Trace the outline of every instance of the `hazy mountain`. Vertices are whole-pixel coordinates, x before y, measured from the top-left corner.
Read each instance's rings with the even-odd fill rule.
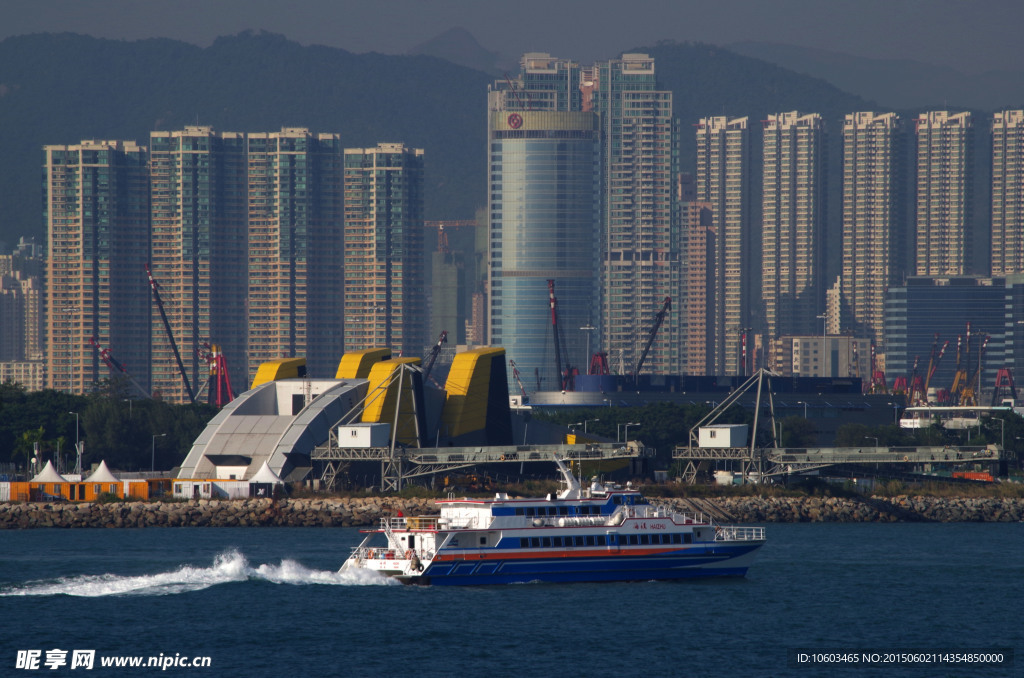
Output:
[[[461,27],[454,27],[408,50],[406,54],[413,56],[418,55],[434,56],[456,64],[482,71],[494,76],[499,76],[509,69],[516,68],[517,60],[486,49],[477,42],[470,32]]]
[[[74,34],[43,34],[9,38],[0,44],[0,238],[13,245],[19,235],[42,236],[41,189],[42,145],[76,143],[83,139],[130,139],[147,145],[150,130],[178,130],[189,124],[208,124],[221,131],[275,131],[284,126],[305,126],[316,132],[338,132],[346,146],[371,146],[388,140],[426,149],[427,219],[470,219],[485,202],[485,92],[492,75],[431,56],[395,56],[359,54],[321,46],[305,47],[277,35],[245,33],[219,39],[206,49],[164,38],[131,42],[98,39]],[[818,111],[833,119],[869,104],[827,83],[715,46],[665,43],[634,51],[647,51],[657,59],[657,73],[662,85],[675,90],[675,114],[685,125],[707,115],[760,115],[784,110]],[[682,167],[693,168],[693,135],[683,132]],[[448,36],[464,42],[472,53],[472,44],[456,32]]]
[[[769,62],[794,71],[823,79],[842,89],[876,101],[885,109],[979,109],[990,111],[1024,105],[1024,73],[1020,69],[978,74],[967,74],[951,68],[909,60],[873,59],[817,49],[761,42],[743,42],[727,46],[732,51]]]

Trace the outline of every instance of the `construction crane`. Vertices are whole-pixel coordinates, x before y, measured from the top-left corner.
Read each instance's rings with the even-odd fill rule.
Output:
[[[432,369],[440,352],[442,344],[447,343],[447,331],[445,330],[441,332],[435,345],[432,349],[423,370],[423,380],[426,381],[429,376]]]
[[[610,369],[608,361],[608,356],[607,352],[602,351],[592,354],[588,374],[593,375],[606,375],[610,374]]]
[[[983,357],[990,337],[986,335],[979,348],[977,367],[967,385],[961,393],[959,405],[964,406],[974,406],[978,405],[977,392],[979,388],[980,378],[983,365]]]
[[[929,361],[929,365],[924,382],[922,398],[923,404],[927,404],[928,398],[928,394],[931,380],[937,370],[940,363],[949,344],[949,340],[946,340],[936,354],[936,350],[940,336],[936,332]]]
[[[924,388],[918,373],[919,360],[919,356],[915,356],[911,375],[909,379],[909,387],[907,401],[909,403],[916,403],[915,394],[920,391],[919,387]]]
[[[129,379],[130,381],[146,399],[152,397],[130,374],[122,364],[113,357],[110,348],[103,348],[96,337],[92,336],[88,341],[98,352],[100,358],[112,371],[119,372]]]
[[[195,396],[188,378],[175,340],[161,299],[159,293],[158,284],[153,277],[148,263],[146,263],[145,268],[155,301],[157,305],[181,375],[191,404],[195,402]]]
[[[655,319],[642,352],[634,370],[634,378],[638,377],[649,351],[664,320],[671,308],[671,297],[665,297],[661,310],[656,314]]]
[[[1017,395],[1011,371],[1007,368],[1001,368],[997,371],[991,404],[992,407],[996,407],[1003,400],[1007,398],[1012,398],[1014,404],[1017,402]]]
[[[513,376],[519,388],[521,394],[523,398],[523,403],[525,404],[528,398],[523,384],[520,377],[520,374],[514,361],[510,359],[509,364],[512,369]]]
[[[203,389],[207,389],[207,402],[220,408],[233,400],[235,396],[232,389],[226,360],[218,345],[205,342],[196,350],[198,357],[208,365],[209,375],[207,381],[196,394],[196,398],[203,393]]]
[[[556,365],[558,376],[558,381],[563,391],[574,391],[574,377],[577,371],[569,365],[567,352],[564,356],[564,369],[563,365],[563,352],[565,348],[561,341],[561,330],[558,323],[557,304],[554,288],[555,283],[554,279],[548,279],[549,298]]]
[[[953,381],[949,391],[949,399],[954,403],[958,402],[965,387],[967,382],[967,371],[963,366],[962,361],[964,349],[964,341],[963,336],[957,336],[957,343],[956,364]],[[969,344],[970,331],[968,322],[968,330],[967,335]]]

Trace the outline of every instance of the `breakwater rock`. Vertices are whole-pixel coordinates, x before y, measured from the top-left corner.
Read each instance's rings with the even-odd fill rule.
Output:
[[[1024,522],[1024,498],[975,498],[908,496],[884,497],[812,497],[735,497],[706,500],[723,511],[732,521],[747,523],[820,522]],[[693,506],[684,500],[670,499],[664,501],[682,511],[701,508],[700,504]]]
[[[377,525],[381,517],[398,515],[399,510],[407,516],[437,514],[433,499],[409,499],[386,497],[347,498],[324,498],[294,499],[195,500],[184,502],[126,502],[67,504],[37,503],[0,503],[0,529],[91,527],[95,528],[300,526],[311,527],[344,527]],[[808,522],[1024,522],[1024,498],[961,498],[910,496],[892,497],[734,497],[697,500],[694,504],[685,499],[654,499],[682,511],[702,510],[708,502],[725,513],[729,522],[755,523]]]
[[[383,497],[363,498],[323,498],[274,500],[269,499],[197,500],[182,502],[125,502],[66,504],[38,503],[22,503],[0,504],[0,529],[91,527],[95,528],[190,527],[246,527],[269,526],[314,527],[343,527],[378,525],[380,517],[395,515],[400,510],[407,515],[437,514],[431,499],[398,499]]]

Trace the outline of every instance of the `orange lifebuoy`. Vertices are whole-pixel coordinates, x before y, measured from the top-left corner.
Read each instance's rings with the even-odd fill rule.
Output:
[[[406,550],[404,555],[405,559],[411,559],[412,555],[412,550]]]

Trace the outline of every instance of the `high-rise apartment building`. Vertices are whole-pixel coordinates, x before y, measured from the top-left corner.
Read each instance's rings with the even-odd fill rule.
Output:
[[[344,350],[349,351],[373,347],[388,347],[407,356],[419,356],[425,341],[425,314],[423,228],[423,149],[408,149],[400,143],[382,143],[373,148],[344,148]]]
[[[677,312],[681,315],[682,327],[683,373],[689,375],[713,375],[712,341],[708,330],[708,321],[715,317],[711,303],[715,296],[712,277],[708,268],[716,260],[714,248],[718,243],[713,226],[711,204],[687,200],[678,204],[681,221],[684,281],[683,290]]]
[[[922,113],[916,120],[917,153],[916,170],[916,274],[920,276],[964,275],[970,273],[972,251],[973,169],[973,122],[970,112],[954,114],[944,111]]]
[[[247,169],[244,133],[216,132],[209,126],[190,126],[178,131],[156,131],[150,133],[150,171],[152,243],[150,260],[153,277],[159,285],[164,306],[193,394],[208,376],[207,365],[200,357],[205,344],[220,346],[236,383],[245,383],[247,265]],[[151,303],[152,359],[152,388],[164,398],[176,402],[187,402],[188,398],[170,343],[155,305]]]
[[[769,115],[763,126],[762,257],[762,296],[766,329],[769,336],[812,334],[817,317],[822,313],[824,300],[824,236],[826,224],[826,148],[823,121],[819,114],[800,115],[796,111]]]
[[[275,133],[251,133],[246,136],[248,185],[248,375],[253,376],[261,363],[281,357],[304,356],[310,375],[333,375],[342,353],[342,313],[339,302],[342,297],[342,155],[338,134],[312,134],[305,128],[285,128]]]
[[[750,141],[747,118],[710,117],[699,120],[696,131],[697,151],[696,200],[711,204],[711,227],[716,241],[710,250],[715,258],[708,263],[708,276],[712,279],[709,305],[712,315],[707,318],[707,329],[711,348],[711,374],[742,374],[742,338],[750,329],[752,318],[750,310],[751,290],[756,275],[752,268],[750,213]]]
[[[503,347],[533,390],[562,390],[566,370],[573,366],[585,374],[587,364],[585,327],[600,326],[600,127],[597,113],[580,111],[580,68],[576,63],[540,54],[526,54],[522,60],[522,72],[511,88],[499,80],[488,93],[489,293],[489,342]],[[548,281],[553,281],[560,330],[560,356],[556,357]]]
[[[679,232],[671,214],[676,172],[671,90],[658,89],[654,59],[645,54],[625,54],[619,58],[597,64],[583,73],[583,109],[600,112],[602,129],[602,224],[603,228],[602,315],[602,344],[614,363],[623,362],[634,372],[655,317],[667,296],[677,300],[683,284]],[[642,371],[655,374],[680,373],[682,366],[680,313],[675,309],[665,320],[647,357]]]
[[[899,117],[894,113],[857,112],[845,115],[843,133],[843,202],[841,300],[842,329],[873,340],[880,351],[883,347],[886,290],[892,285],[901,282],[904,270],[906,213],[904,172],[905,131]]]
[[[149,309],[148,287],[144,267],[149,251],[149,199],[145,148],[128,141],[87,141],[72,145],[49,145],[44,147],[44,214],[46,230],[46,312],[47,388],[82,394],[110,375],[90,341],[93,337],[110,350],[144,387],[150,358]]]
[[[1024,272],[1024,110],[1007,110],[995,113],[992,124],[991,235],[991,273],[994,277]]]

